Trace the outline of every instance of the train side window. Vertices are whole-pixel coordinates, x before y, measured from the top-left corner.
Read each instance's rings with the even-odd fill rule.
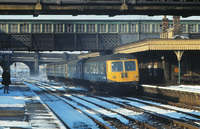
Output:
[[[92,63],[90,66],[90,73],[93,74],[94,74],[94,67]]]
[[[87,72],[89,75],[90,71],[90,64],[88,64],[87,67]]]
[[[111,67],[112,65],[112,72],[119,72],[123,71],[123,63],[121,62],[112,62]]]
[[[123,62],[125,63],[125,71],[136,71],[136,66],[135,61],[127,61]]]

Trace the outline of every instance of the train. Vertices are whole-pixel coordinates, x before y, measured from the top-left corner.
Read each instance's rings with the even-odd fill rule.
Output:
[[[155,5],[160,4],[175,4],[179,5],[193,4],[200,4],[200,0],[40,0],[40,3],[43,4],[57,4],[61,5],[66,4],[125,4],[123,3],[130,5],[141,5],[146,4],[150,5],[155,4]],[[0,3],[10,3],[21,4],[25,3],[32,4],[37,4],[38,2],[38,0],[1,0]]]
[[[75,82],[81,85],[85,85],[84,84],[92,86],[91,90],[99,91],[110,92],[114,91],[116,93],[121,91],[125,92],[130,88],[136,89],[136,88],[139,84],[139,73],[138,62],[137,58],[133,55],[129,54],[111,54],[107,55],[88,58],[76,59],[74,60],[47,64],[46,69],[46,74],[48,79],[51,80],[71,82]]]

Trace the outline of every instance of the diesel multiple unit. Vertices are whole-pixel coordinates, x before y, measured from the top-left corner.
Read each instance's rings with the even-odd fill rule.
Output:
[[[113,54],[109,55],[101,56],[97,57],[89,58],[78,59],[66,62],[62,62],[49,64],[46,66],[46,70],[47,76],[49,80],[72,80],[76,82],[81,82],[100,84],[119,84],[121,85],[126,84],[130,84],[134,86],[138,85],[139,79],[138,63],[136,57],[130,54]]]

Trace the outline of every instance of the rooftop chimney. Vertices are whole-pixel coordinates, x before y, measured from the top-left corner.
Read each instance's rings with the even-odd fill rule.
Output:
[[[165,14],[164,17],[162,20],[162,32],[165,32],[168,28],[169,30],[169,24],[168,17],[167,19]]]
[[[181,35],[181,27],[180,20],[180,16],[173,16],[173,22],[174,34],[172,35],[176,36],[177,35]]]

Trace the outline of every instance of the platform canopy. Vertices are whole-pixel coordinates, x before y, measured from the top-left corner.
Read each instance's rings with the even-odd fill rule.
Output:
[[[170,50],[177,51],[182,50],[180,51],[189,50],[200,50],[200,39],[148,39],[146,40],[140,41],[127,44],[123,45],[120,46],[113,49],[113,53],[133,53],[146,51],[165,50]]]

